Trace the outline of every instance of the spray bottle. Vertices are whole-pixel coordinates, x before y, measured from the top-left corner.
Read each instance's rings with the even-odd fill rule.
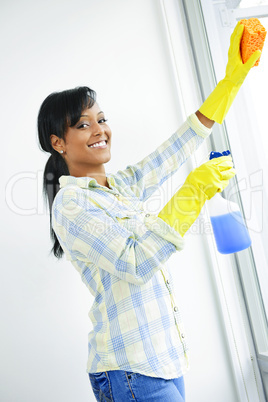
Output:
[[[251,244],[251,240],[239,207],[236,203],[225,200],[219,192],[214,197],[207,201],[208,209],[215,239],[218,251],[223,254],[228,254],[237,252],[248,248]],[[211,152],[209,160],[217,157],[231,155],[229,150],[222,153],[216,152]]]

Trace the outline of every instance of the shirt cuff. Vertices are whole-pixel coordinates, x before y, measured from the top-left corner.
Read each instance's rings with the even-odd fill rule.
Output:
[[[144,217],[144,222],[147,228],[151,231],[169,242],[173,243],[177,251],[183,250],[185,242],[184,240],[179,233],[159,217],[155,215],[150,214],[146,214],[145,219]]]
[[[203,138],[207,138],[211,133],[212,132],[212,128],[209,128],[202,124],[198,118],[195,113],[188,116],[187,121],[188,124],[197,134]]]

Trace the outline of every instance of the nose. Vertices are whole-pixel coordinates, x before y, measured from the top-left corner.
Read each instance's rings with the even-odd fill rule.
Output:
[[[90,127],[92,127],[92,131],[93,135],[100,135],[104,133],[104,127],[100,124],[97,122],[96,122]]]

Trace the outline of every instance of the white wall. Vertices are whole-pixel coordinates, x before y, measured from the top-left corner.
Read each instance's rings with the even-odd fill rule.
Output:
[[[105,112],[113,132],[112,159],[106,170],[113,172],[141,159],[173,133],[183,120],[183,112],[178,98],[166,40],[159,1],[155,0],[63,0],[40,2],[29,0],[13,1],[1,4],[0,25],[1,56],[5,56],[1,69],[1,99],[3,152],[1,160],[2,182],[8,197],[2,205],[2,264],[0,285],[1,303],[1,380],[0,399],[6,402],[76,402],[94,401],[86,371],[87,351],[87,334],[91,328],[88,316],[92,298],[72,265],[64,260],[59,262],[48,254],[51,247],[49,235],[49,216],[42,202],[42,172],[48,156],[40,151],[37,144],[36,120],[39,107],[48,93],[87,84],[97,91],[99,103]],[[184,251],[173,256],[169,262],[177,287],[177,296],[184,314],[186,327],[191,347],[191,371],[185,376],[187,401],[192,402],[236,402],[236,396],[213,279],[207,250],[201,236],[187,235],[188,242]],[[190,165],[186,164],[172,182],[173,189],[182,183]],[[188,90],[193,94],[196,90],[194,85]],[[197,109],[194,103],[192,113]]]

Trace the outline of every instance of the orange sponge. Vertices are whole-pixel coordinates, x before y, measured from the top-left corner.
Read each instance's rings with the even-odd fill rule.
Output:
[[[239,21],[245,26],[242,37],[240,47],[241,55],[243,63],[245,63],[256,50],[262,50],[264,43],[267,31],[257,18],[251,18],[247,19],[243,19]],[[256,62],[254,66],[259,66],[260,57]]]

